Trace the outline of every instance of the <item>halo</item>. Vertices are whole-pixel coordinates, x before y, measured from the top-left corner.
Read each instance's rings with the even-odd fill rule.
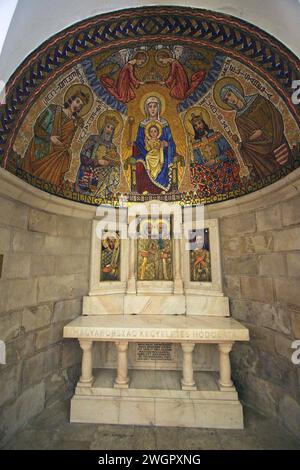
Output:
[[[149,61],[149,56],[146,51],[141,50],[139,50],[135,52],[132,58],[133,59],[135,59],[138,54],[142,54],[144,55],[146,60],[145,61],[142,65],[136,65],[137,68],[141,68],[145,66],[146,66]]]
[[[171,229],[170,222],[170,221],[166,219],[162,218],[158,218],[156,222],[157,227],[160,223],[161,223],[165,225],[167,228],[168,233],[170,233],[170,227]]]
[[[116,119],[118,122],[115,129],[114,136],[116,138],[119,136],[123,128],[123,120],[119,112],[118,112],[114,110],[109,110],[100,114],[100,115],[97,122],[97,128],[99,132],[103,127],[106,118],[111,118],[109,117]]]
[[[170,50],[165,48],[157,51],[155,55],[155,62],[161,67],[166,67],[169,65],[167,64],[163,64],[159,61],[159,57],[162,53],[167,54],[171,59],[173,56]]]
[[[221,109],[228,110],[232,111],[233,109],[227,104],[222,101],[220,94],[222,88],[227,85],[231,85],[235,86],[244,96],[244,91],[242,86],[240,82],[236,79],[232,77],[224,77],[217,81],[217,82],[214,87],[213,93],[214,99],[216,103]]]
[[[153,221],[151,221],[151,219],[146,218],[142,218],[139,223],[139,234],[141,235],[145,235],[145,226],[149,224],[151,225],[151,230],[153,226]],[[148,234],[148,226],[147,228],[147,236]]]
[[[147,234],[148,236],[148,224],[152,225],[151,226],[151,234],[155,236],[158,232],[158,226],[160,223],[164,224],[165,227],[166,225],[167,233],[170,233],[170,221],[160,217],[155,219],[149,218],[143,218],[140,222],[140,234],[143,235]],[[147,232],[145,234],[145,227],[147,228]]]
[[[160,115],[164,114],[165,110],[165,100],[164,96],[157,92],[149,92],[143,96],[140,102],[140,109],[143,115],[145,115],[145,109],[144,111],[145,106],[145,102],[148,98],[152,96],[157,98],[160,100],[161,104],[161,110]]]
[[[193,136],[194,134],[194,130],[192,125],[190,121],[192,116],[192,114],[201,115],[203,119],[204,122],[210,127],[211,122],[211,118],[209,113],[204,107],[198,106],[196,106],[191,108],[185,113],[184,118],[184,126],[186,130],[189,134]]]
[[[74,95],[81,92],[88,96],[88,103],[84,104],[81,110],[77,115],[81,117],[87,114],[90,110],[93,104],[94,99],[93,94],[91,90],[87,85],[81,84],[74,84],[69,87],[66,91],[64,97],[64,102],[66,102]]]
[[[149,135],[149,129],[153,126],[155,126],[159,128],[159,133],[157,137],[158,138],[160,138],[162,134],[162,126],[160,122],[158,121],[152,120],[147,123],[145,127],[145,134],[147,138]]]

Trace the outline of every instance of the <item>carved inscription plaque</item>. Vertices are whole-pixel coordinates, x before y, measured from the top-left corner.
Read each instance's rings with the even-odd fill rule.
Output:
[[[174,361],[175,357],[174,350],[174,345],[171,343],[136,343],[136,360],[139,361]]]

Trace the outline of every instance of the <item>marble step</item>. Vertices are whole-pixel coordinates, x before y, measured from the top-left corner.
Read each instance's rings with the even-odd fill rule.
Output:
[[[131,382],[129,389],[115,389],[113,385],[116,370],[94,370],[95,380],[92,386],[88,388],[77,386],[75,394],[71,401],[70,422],[108,424],[189,427],[230,429],[243,429],[243,411],[235,390],[226,392],[218,390],[217,383],[217,374],[213,372],[195,372],[195,379],[198,390],[192,391],[180,390],[180,379],[181,375],[179,371],[148,371],[138,370],[130,371]]]
[[[114,381],[116,372],[115,369],[93,369],[94,380],[91,388],[77,386],[75,394],[89,396],[107,396],[116,397],[120,396],[125,397],[182,398],[212,399],[237,400],[237,393],[234,388],[228,391],[221,391],[218,386],[218,373],[213,371],[205,372],[202,371],[194,372],[194,379],[196,384],[197,390],[182,390],[180,381],[182,376],[182,372],[171,370],[166,371],[156,370],[138,370],[134,369],[129,371],[130,384],[129,388],[123,389],[114,388]]]

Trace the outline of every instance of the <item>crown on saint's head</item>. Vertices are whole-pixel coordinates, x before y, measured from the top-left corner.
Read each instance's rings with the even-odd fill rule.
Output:
[[[191,117],[190,121],[192,125],[193,124],[200,120],[204,120],[202,114],[197,114],[193,113],[192,112]]]
[[[105,125],[109,124],[115,127],[118,125],[118,119],[114,116],[106,116],[104,121],[104,125]]]

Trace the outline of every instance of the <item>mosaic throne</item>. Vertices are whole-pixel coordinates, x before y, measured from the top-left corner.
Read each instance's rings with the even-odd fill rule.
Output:
[[[185,164],[184,158],[180,155],[175,155],[174,162],[172,170],[172,178],[171,185],[169,191],[172,192],[178,190],[178,185],[180,168],[184,168]],[[137,188],[136,165],[136,160],[130,156],[124,163],[124,167],[125,171],[130,170],[131,192],[135,193],[137,192]]]

